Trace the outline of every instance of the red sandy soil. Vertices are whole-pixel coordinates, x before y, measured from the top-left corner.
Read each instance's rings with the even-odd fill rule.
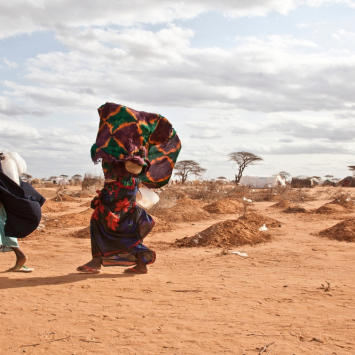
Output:
[[[270,234],[264,232],[260,232],[255,226],[243,220],[237,219],[239,220],[226,220],[215,224],[201,232],[197,233],[191,237],[186,237],[175,242],[175,245],[179,247],[202,247],[211,246],[225,248],[236,247],[246,245],[253,245],[271,240]]]
[[[283,209],[283,213],[307,213],[307,210],[305,208],[298,205],[291,205],[288,207],[284,210]]]
[[[355,242],[355,218],[351,218],[337,224],[320,232],[319,231],[319,236],[340,241],[353,242]]]
[[[192,222],[197,221],[206,220],[211,218],[209,213],[200,207],[200,203],[198,201],[187,198],[182,198],[177,201],[176,205],[166,209],[162,209],[154,211],[154,214],[159,218],[167,222],[180,223],[178,222],[190,221]]]
[[[270,206],[270,207],[274,208],[278,208],[283,209],[287,208],[293,205],[293,203],[291,201],[287,200],[282,200],[277,203]]]
[[[324,214],[340,213],[344,212],[343,213],[347,212],[347,209],[341,205],[339,204],[330,203],[326,204],[313,211],[313,213]]]
[[[281,222],[267,216],[261,215],[263,214],[253,213],[248,213],[243,216],[239,217],[239,220],[241,220],[253,225],[254,226],[258,228],[259,228],[265,224],[267,228],[274,228],[281,227]]]
[[[55,202],[51,200],[47,200],[43,206],[42,209],[42,213],[46,213],[61,212],[68,211],[69,207],[67,204],[63,204]]]
[[[91,205],[91,200],[87,201],[84,203],[79,206],[81,207],[90,207]]]
[[[80,274],[74,269],[90,260],[90,239],[70,238],[70,233],[84,227],[47,228],[34,239],[23,239],[19,244],[29,258],[27,266],[37,269],[30,274],[4,272],[15,264],[14,252],[0,254],[0,292],[1,298],[0,321],[0,354],[53,355],[168,354],[220,354],[259,355],[266,344],[273,343],[261,355],[300,355],[355,355],[354,311],[355,307],[355,243],[318,237],[317,233],[339,224],[341,215],[301,214],[285,214],[271,207],[272,202],[256,202],[257,213],[281,221],[282,228],[268,229],[272,237],[271,242],[233,247],[233,251],[242,251],[248,254],[247,259],[231,253],[220,257],[222,249],[213,247],[177,248],[173,246],[174,240],[194,235],[223,220],[235,219],[235,215],[214,215],[216,219],[208,219],[196,222],[183,221],[175,231],[149,234],[144,243],[158,253],[156,263],[150,266],[148,275],[126,275],[123,268],[105,268],[102,274]],[[86,209],[73,201],[68,212],[78,214]],[[307,208],[315,209],[332,200],[314,200]],[[347,218],[355,218],[355,211],[350,211]],[[53,213],[54,218],[64,213]]]
[[[56,196],[52,198],[52,202],[53,201],[60,203],[61,201],[66,202],[74,202],[78,200],[78,198],[77,197],[73,197],[66,194],[62,194],[64,195],[61,195],[62,200]]]
[[[94,211],[93,209],[89,208],[81,212],[77,213],[70,213],[61,215],[56,217],[52,217],[51,219],[47,220],[45,224],[47,228],[63,228],[81,226],[81,225],[85,226],[89,225],[90,221],[90,219]]]
[[[222,199],[207,205],[203,207],[203,209],[210,213],[221,214],[237,213],[242,211],[244,210],[244,206],[240,201],[227,198],[223,198],[225,199]]]

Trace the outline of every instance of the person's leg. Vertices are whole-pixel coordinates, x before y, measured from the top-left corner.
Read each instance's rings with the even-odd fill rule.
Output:
[[[24,266],[28,259],[28,257],[24,254],[20,248],[21,247],[11,247],[11,248],[14,252],[16,256],[16,267],[20,269],[21,268]]]
[[[147,271],[148,269],[147,270],[147,265],[144,263],[142,253],[137,253],[137,264],[135,268],[140,271]]]
[[[124,271],[127,273],[140,273],[144,274],[148,272],[148,269],[146,263],[144,262],[142,253],[138,253],[136,254],[137,260],[137,264],[133,268],[127,269]]]

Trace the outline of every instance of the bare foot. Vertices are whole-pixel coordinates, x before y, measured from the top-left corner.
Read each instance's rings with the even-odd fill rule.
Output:
[[[17,269],[21,269],[25,264],[28,260],[28,258],[22,251],[19,247],[12,247],[12,249],[15,253],[16,257],[16,265],[15,265]]]
[[[28,260],[28,257],[25,255],[22,256],[24,257],[17,257],[16,263],[16,267],[20,269],[25,265]]]

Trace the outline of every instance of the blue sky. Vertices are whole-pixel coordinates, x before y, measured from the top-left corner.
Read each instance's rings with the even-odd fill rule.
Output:
[[[206,177],[226,176],[233,179],[235,169],[228,161],[228,153],[239,150],[250,151],[265,159],[261,164],[248,168],[247,174],[270,175],[285,169],[293,175],[320,175],[330,174],[340,177],[348,175],[347,165],[354,165],[355,102],[355,0],[260,0],[238,1],[222,0],[158,1],[154,0],[108,1],[79,0],[73,3],[68,0],[14,0],[0,3],[0,147],[19,152],[28,162],[28,173],[36,177],[101,171],[90,160],[89,148],[95,139],[98,123],[97,107],[108,101],[124,104],[135,109],[159,113],[170,119],[184,143],[180,159],[194,159],[208,170]]]

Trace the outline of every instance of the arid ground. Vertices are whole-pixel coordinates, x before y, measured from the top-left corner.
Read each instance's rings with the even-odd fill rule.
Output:
[[[151,266],[147,275],[124,275],[124,268],[105,268],[103,273],[97,275],[76,273],[76,267],[87,262],[91,256],[87,227],[92,212],[89,208],[90,194],[81,194],[71,187],[67,198],[61,203],[55,201],[55,188],[39,188],[48,199],[43,209],[43,229],[20,241],[21,248],[30,257],[27,266],[36,268],[31,274],[5,272],[15,262],[14,253],[0,254],[0,354],[52,355],[117,354],[167,354],[330,355],[355,354],[355,209],[351,195],[355,196],[355,190],[329,187],[283,193],[277,191],[266,196],[264,192],[248,190],[239,191],[221,186],[217,193],[191,194],[193,186],[186,190],[176,187],[162,191],[162,204],[150,212],[157,218],[157,226],[145,240],[145,244],[157,252],[157,262]],[[235,221],[244,214],[243,197],[252,199],[254,203],[246,205],[246,218]],[[231,254],[231,250],[247,253],[247,257]],[[258,230],[264,223],[269,230],[262,233]],[[333,230],[318,233],[345,221]],[[222,199],[220,192],[224,192],[228,199]],[[208,232],[202,232],[214,224]]]

